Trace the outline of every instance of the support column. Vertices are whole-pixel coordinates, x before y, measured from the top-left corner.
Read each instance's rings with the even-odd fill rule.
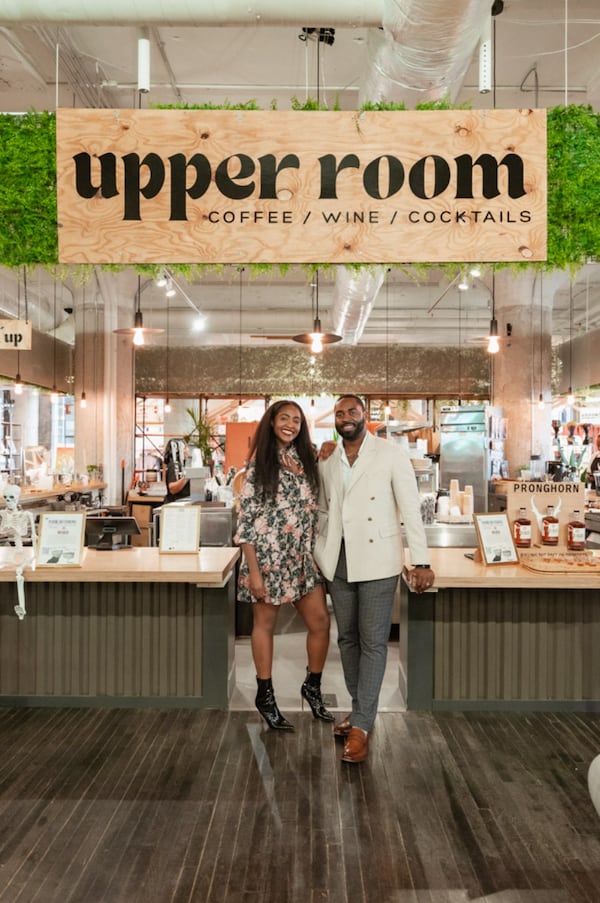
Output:
[[[73,303],[75,314],[74,375],[73,391],[75,411],[75,473],[86,475],[91,465],[104,465],[104,451],[102,441],[105,429],[102,402],[104,391],[104,367],[103,352],[104,346],[103,319],[103,304],[93,277],[83,285],[74,285],[73,290]],[[85,391],[86,407],[81,407],[81,396]]]
[[[504,409],[504,416],[508,418],[507,437],[505,452],[508,461],[510,477],[519,477],[519,467],[528,465],[531,454],[540,454],[545,461],[551,457],[552,431],[551,367],[552,299],[562,274],[544,274],[530,270],[516,274],[507,269],[496,272],[495,280],[495,312],[501,338],[500,351],[492,357],[492,403]],[[507,337],[507,324],[511,324],[512,334]],[[543,399],[542,408],[538,404],[540,393]]]

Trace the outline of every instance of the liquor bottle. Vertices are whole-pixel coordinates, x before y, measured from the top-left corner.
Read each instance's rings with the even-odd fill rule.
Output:
[[[567,549],[573,551],[585,551],[586,532],[585,523],[580,520],[580,514],[579,510],[574,510],[572,516],[567,525]]]
[[[531,545],[531,521],[527,516],[526,507],[520,507],[519,516],[513,523],[513,537],[516,548],[529,548]]]
[[[542,519],[542,545],[557,545],[559,537],[559,522],[554,513],[554,506],[550,504],[547,508],[547,513]]]

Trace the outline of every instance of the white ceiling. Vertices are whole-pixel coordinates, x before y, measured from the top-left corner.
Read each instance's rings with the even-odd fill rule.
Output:
[[[169,21],[153,13],[166,5],[155,0],[127,4],[98,0],[61,3],[58,11],[42,0],[3,0],[0,16],[0,111],[53,110],[58,106],[144,107],[154,103],[239,103],[254,100],[262,108],[290,109],[293,98],[319,97],[322,103],[355,110],[369,64],[369,27],[380,20],[382,0],[294,4],[293,14],[282,0],[254,6],[233,2],[202,2],[202,14],[189,12],[183,0],[169,2]],[[597,108],[600,97],[600,4],[595,0],[506,0],[502,13],[495,17],[495,84],[491,93],[479,94],[477,52],[472,59],[455,102],[481,108],[550,107],[565,103],[588,103]],[[192,284],[178,278],[181,290],[169,303],[169,340],[177,342],[193,334],[195,342],[239,343],[241,325],[244,341],[263,344],[274,340],[256,336],[287,336],[310,330],[314,297],[309,273],[296,266],[284,278],[276,271],[259,277],[227,267],[223,273],[207,273]],[[490,310],[489,274],[474,283],[473,289],[460,295],[447,274],[432,270],[422,279],[393,267],[375,302],[361,342],[457,343],[459,331],[464,341],[481,341],[489,326]],[[91,290],[96,304],[120,304],[119,325],[128,325],[133,316],[137,278],[131,272],[99,275]],[[578,275],[574,296],[576,333],[600,326],[600,267],[590,264]],[[45,272],[31,273],[28,280],[30,310],[34,324],[49,332],[54,326],[54,287]],[[166,326],[164,291],[144,279],[142,297],[145,325]],[[145,95],[137,91],[137,42],[144,25],[151,42],[151,90]],[[569,337],[569,278],[567,274],[554,301],[554,340]],[[0,269],[0,309],[15,314],[16,275]],[[335,277],[322,272],[319,284],[319,308],[324,327],[332,328],[328,319]],[[71,319],[62,309],[76,306],[67,284],[58,291],[58,321],[69,321],[56,334],[72,337]],[[303,27],[335,27],[333,44],[322,43],[302,32]],[[205,316],[204,332],[191,332],[198,308]],[[312,9],[312,21],[302,21],[302,11]],[[332,21],[323,19],[331,9]]]

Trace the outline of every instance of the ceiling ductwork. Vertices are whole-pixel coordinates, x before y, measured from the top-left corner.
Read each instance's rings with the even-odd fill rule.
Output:
[[[333,294],[332,317],[333,329],[335,333],[342,336],[346,343],[356,344],[361,336],[368,318],[371,312],[373,304],[382,284],[386,269],[384,265],[383,266],[366,267],[357,272],[345,267],[338,267],[335,286]]]
[[[384,0],[382,28],[369,30],[369,59],[368,70],[359,95],[360,103],[386,101],[404,102],[411,109],[419,103],[448,97],[451,101],[455,98],[484,28],[491,15],[491,2],[483,0]]]
[[[486,22],[491,14],[491,4],[476,0],[384,0],[382,28],[370,29],[368,41],[369,65],[359,96],[359,107],[366,102],[403,102],[410,108],[421,102],[448,97],[454,100]],[[357,273],[338,266],[333,312],[334,331],[343,336],[343,342],[357,344],[384,278],[385,267],[372,268]]]
[[[368,67],[361,85],[359,101],[403,101],[409,109],[419,102],[444,97],[455,97],[484,27],[491,14],[491,0],[326,0],[307,0],[302,4],[282,4],[280,0],[261,0],[253,5],[237,0],[172,0],[165,9],[164,0],[133,0],[125,5],[119,0],[83,3],[78,0],[63,0],[59,5],[53,0],[4,0],[0,14],[0,24],[42,24],[149,25],[275,26],[279,25],[345,27],[370,26],[368,42]],[[371,265],[359,270],[340,266],[337,270],[331,319],[335,330],[348,343],[356,344],[360,339],[385,275],[385,266]],[[50,331],[49,317],[40,298],[39,326],[45,331]]]

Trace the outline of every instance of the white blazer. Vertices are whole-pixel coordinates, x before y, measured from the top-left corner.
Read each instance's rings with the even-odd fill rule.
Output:
[[[348,578],[350,582],[384,578],[400,574],[403,563],[401,525],[403,521],[412,564],[429,564],[427,540],[421,516],[419,495],[414,471],[407,451],[401,446],[367,433],[359,456],[351,469],[348,485],[344,492],[343,465],[339,446],[326,461],[319,462],[320,488],[318,533],[314,552],[315,558],[325,578],[333,580],[343,537],[345,544]]]

